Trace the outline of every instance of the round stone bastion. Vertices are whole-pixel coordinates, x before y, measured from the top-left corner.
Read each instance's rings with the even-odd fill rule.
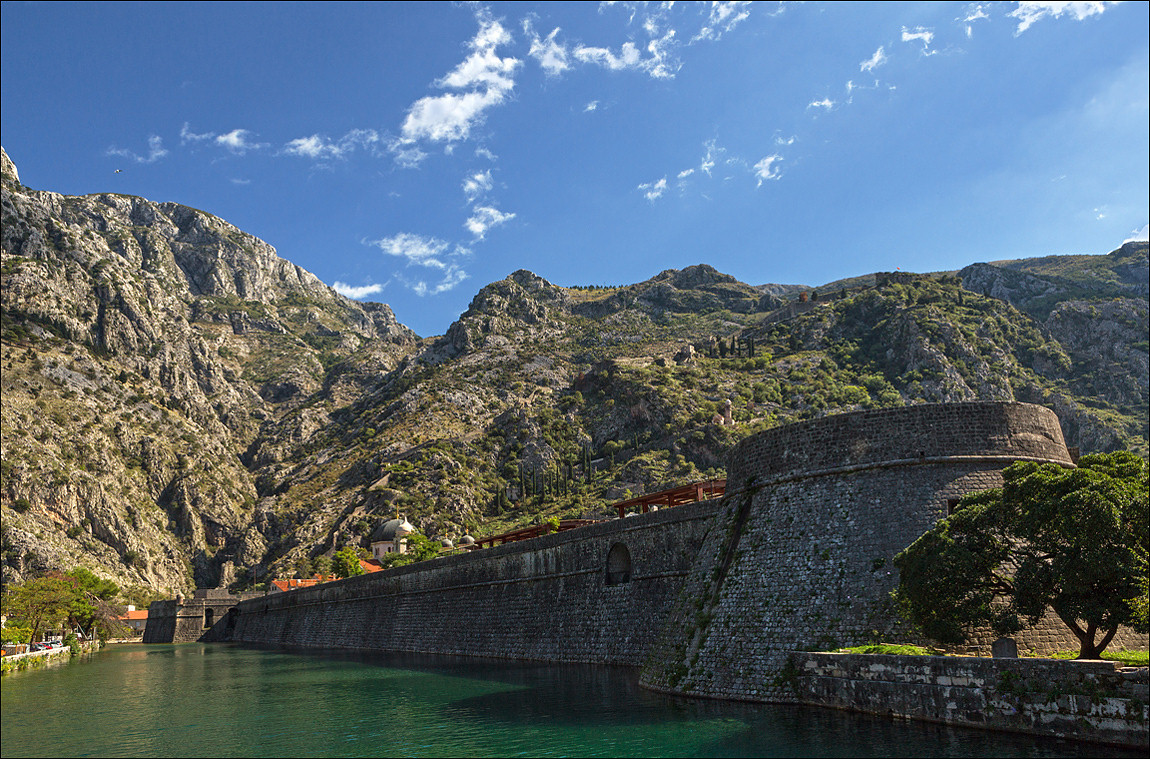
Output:
[[[753,481],[756,485],[796,478],[842,474],[868,469],[954,463],[999,462],[998,470],[1019,459],[1073,466],[1056,414],[1043,406],[1012,402],[969,402],[919,405],[840,414],[788,425],[751,436],[735,447],[728,458],[728,489],[736,489]]]
[[[1056,414],[1042,406],[1011,402],[969,402],[910,406],[835,415],[765,431],[745,439],[729,453],[726,501],[703,541],[676,608],[671,611],[639,679],[646,687],[685,694],[765,701],[794,701],[785,673],[788,652],[830,649],[886,640],[908,642],[917,638],[899,622],[890,595],[898,580],[892,558],[945,516],[965,493],[1002,485],[1001,470],[1019,459],[1073,467]],[[1020,636],[1020,649],[1029,643]]]

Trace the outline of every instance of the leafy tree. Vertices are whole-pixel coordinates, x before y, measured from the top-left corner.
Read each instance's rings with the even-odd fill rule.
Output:
[[[12,587],[4,599],[4,613],[11,619],[20,621],[31,629],[31,640],[35,640],[42,629],[52,628],[61,623],[67,616],[75,597],[73,584],[59,576],[47,576],[29,580],[19,585]]]
[[[30,643],[33,631],[28,628],[11,625],[5,625],[0,631],[0,640],[5,644],[17,644]]]
[[[68,612],[69,626],[93,632],[103,640],[121,635],[125,627],[119,619],[124,613],[124,607],[114,602],[120,591],[119,587],[113,581],[101,579],[85,568],[79,566],[61,577],[72,584],[73,597]]]
[[[344,578],[360,575],[366,572],[360,565],[358,556],[354,548],[348,546],[336,552],[332,558],[332,568],[337,577]]]
[[[1065,469],[1056,465],[1019,462],[1004,470],[1004,487],[964,496],[955,511],[893,559],[901,578],[894,595],[904,614],[928,636],[945,643],[961,643],[972,626],[989,625],[998,635],[1008,635],[1038,622],[1049,606],[1080,641],[1079,658],[1098,658],[1121,624],[1130,625],[1143,632],[1147,629],[1145,613],[1139,616],[1138,602],[1145,599],[1148,507],[1147,462],[1130,452],[1083,456],[1077,469]]]

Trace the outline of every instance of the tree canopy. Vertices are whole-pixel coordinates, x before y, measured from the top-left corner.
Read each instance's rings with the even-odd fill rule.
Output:
[[[359,562],[359,557],[354,548],[348,546],[334,553],[331,560],[332,569],[336,576],[340,578],[345,578],[360,575],[366,573]]]
[[[69,627],[76,627],[104,638],[117,634],[124,628],[119,618],[123,613],[123,608],[114,603],[120,588],[113,582],[99,578],[87,569],[80,567],[66,573],[55,572],[11,586],[4,598],[4,613],[31,630],[30,638],[34,640],[43,631],[67,622]]]
[[[901,578],[894,595],[904,616],[932,638],[944,643],[962,643],[973,627],[988,626],[998,635],[1009,635],[1038,622],[1050,607],[1080,641],[1079,658],[1099,658],[1121,624],[1147,631],[1145,595],[1148,545],[1148,495],[1147,462],[1133,453],[1118,453],[1084,456],[1076,469],[1018,461],[1004,471],[1004,486],[963,497],[955,511],[894,558]]]

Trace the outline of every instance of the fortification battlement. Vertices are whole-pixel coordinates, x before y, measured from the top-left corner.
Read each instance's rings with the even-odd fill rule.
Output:
[[[1073,466],[1056,414],[1043,406],[1013,402],[967,402],[908,406],[846,413],[792,424],[749,437],[736,446],[728,457],[728,488],[734,490],[745,486],[753,476],[758,485],[788,479],[904,464],[955,462],[973,458],[1002,460],[1000,468],[1015,460],[1029,460]]]

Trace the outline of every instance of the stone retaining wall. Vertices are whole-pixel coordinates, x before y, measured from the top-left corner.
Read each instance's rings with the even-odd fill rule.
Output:
[[[277,645],[386,650],[536,660],[639,665],[653,641],[668,605],[675,597],[720,502],[704,501],[523,541],[247,601],[237,606],[232,640]],[[608,557],[614,548],[613,577],[608,577]]]
[[[800,703],[959,725],[1146,747],[1150,720],[1147,668],[1124,668],[1107,661],[1084,662],[1046,659],[1004,659],[813,653],[792,653],[786,681]]]
[[[640,682],[649,688],[682,694],[765,701],[793,701],[793,693],[777,681],[790,651],[831,649],[883,640],[915,641],[915,636],[898,622],[889,596],[898,581],[892,558],[948,513],[948,508],[965,493],[1001,485],[1001,470],[1013,460],[1024,459],[1073,466],[1053,411],[1029,404],[980,402],[903,407],[825,417],[761,433],[743,440],[729,455],[726,505],[701,548],[680,598],[641,673]],[[1030,648],[1026,635],[1019,635],[1020,648]]]

